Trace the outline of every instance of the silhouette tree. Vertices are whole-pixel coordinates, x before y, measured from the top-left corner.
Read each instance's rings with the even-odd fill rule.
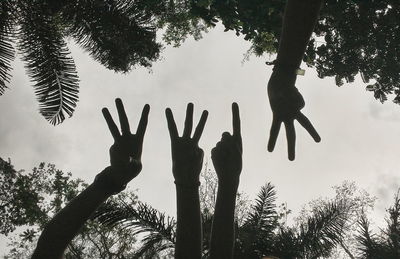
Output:
[[[243,224],[237,226],[237,235],[235,249],[235,258],[260,258],[264,255],[271,255],[286,259],[297,258],[317,258],[323,256],[328,256],[339,243],[343,236],[345,231],[344,227],[346,222],[346,207],[340,203],[331,202],[313,212],[303,221],[294,226],[289,227],[281,220],[284,214],[289,212],[285,209],[281,214],[275,204],[276,196],[273,184],[268,183],[260,189],[258,197],[247,214]],[[118,225],[129,227],[133,226],[148,234],[146,238],[146,249],[153,249],[157,247],[162,251],[172,249],[175,239],[174,231],[175,220],[168,217],[147,205],[141,204],[137,206],[129,204],[106,203],[97,213],[96,218],[105,224]],[[203,257],[208,259],[210,233],[212,220],[212,213],[203,213]],[[151,210],[147,215],[153,215],[143,220],[142,211]]]
[[[386,220],[387,227],[381,230],[378,234],[373,233],[370,228],[370,222],[367,217],[365,213],[362,214],[358,222],[359,228],[358,242],[358,246],[359,258],[365,259],[380,258],[391,259],[395,259],[400,257],[400,197],[399,195],[400,191],[398,191],[394,199],[394,204],[387,210],[388,214],[388,218]]]
[[[14,44],[23,58],[28,75],[34,84],[35,93],[39,102],[39,111],[50,123],[55,124],[61,123],[67,115],[71,117],[78,101],[79,83],[75,64],[67,45],[66,38],[72,38],[96,60],[109,69],[119,72],[126,73],[136,66],[150,67],[154,61],[158,60],[163,45],[155,40],[157,29],[166,28],[163,38],[167,44],[173,44],[177,46],[189,35],[193,35],[197,39],[201,37],[201,32],[207,29],[201,24],[201,19],[189,15],[189,6],[186,2],[133,0],[75,0],[71,1],[37,0],[3,0],[0,4],[0,96],[4,93],[10,79],[11,63],[15,55]]]
[[[136,66],[148,67],[159,58],[163,43],[156,41],[156,31],[163,31],[162,42],[178,47],[189,36],[193,36],[196,40],[220,21],[227,31],[232,30],[253,44],[246,55],[254,54],[276,53],[281,31],[283,13],[286,0],[263,1],[259,0],[233,1],[207,0],[89,0],[58,1],[52,0],[3,0],[0,4],[0,95],[4,94],[10,79],[11,63],[14,58],[16,46],[24,61],[28,74],[33,82],[41,114],[52,124],[62,123],[66,116],[72,116],[78,100],[79,82],[75,65],[65,39],[72,38],[96,60],[109,69],[124,73]],[[307,65],[315,67],[319,77],[334,76],[337,85],[341,86],[345,82],[353,82],[358,73],[367,85],[366,89],[374,93],[375,98],[384,103],[388,94],[395,94],[394,103],[400,103],[400,58],[398,48],[400,41],[398,34],[400,5],[395,0],[373,1],[348,1],[326,0],[304,58]]]
[[[400,53],[398,49],[400,42],[398,30],[400,23],[399,17],[400,7],[398,1],[391,0],[377,1],[365,1],[361,0],[349,1],[326,0],[320,14],[319,20],[314,31],[315,33],[309,43],[304,60],[308,66],[315,66],[319,77],[334,76],[337,85],[341,86],[344,82],[353,82],[358,73],[367,85],[366,89],[373,92],[375,98],[382,102],[386,100],[388,94],[395,94],[393,101],[400,104]],[[277,52],[280,35],[284,8],[286,1],[282,0],[265,1],[261,0],[234,0],[230,1],[208,0],[204,1],[193,1],[192,14],[201,17],[212,25],[217,21],[222,21],[226,31],[231,30],[235,31],[237,35],[243,35],[246,40],[251,41],[252,45],[248,52],[247,57],[253,53],[259,56],[265,53],[273,54]]]
[[[54,165],[42,163],[30,172],[16,171],[9,161],[0,160],[0,184],[3,188],[0,192],[0,233],[10,236],[8,245],[10,249],[5,258],[30,258],[36,245],[38,237],[49,220],[64,206],[87,186],[81,179],[72,179],[70,173],[65,173],[56,169]],[[94,220],[89,220],[68,246],[65,254],[65,258],[131,258],[140,248],[139,238],[132,229],[121,226],[111,226],[102,225]],[[120,203],[136,204],[138,198],[134,192],[125,192],[120,194],[115,198],[110,198],[110,202],[116,200]]]

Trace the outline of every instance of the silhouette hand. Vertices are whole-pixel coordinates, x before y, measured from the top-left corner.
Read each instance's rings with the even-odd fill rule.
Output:
[[[192,138],[190,137],[193,125],[193,104],[189,103],[187,106],[184,129],[182,137],[178,137],[178,132],[171,109],[167,108],[166,111],[166,116],[171,140],[172,162],[172,169],[176,184],[186,186],[199,186],[199,177],[202,166],[204,152],[198,145],[199,140],[203,131],[208,115],[208,111],[203,111],[199,122],[196,128]]]
[[[295,147],[296,135],[294,125],[294,120],[297,120],[308,132],[316,142],[320,142],[321,138],[307,117],[300,111],[305,105],[303,97],[294,85],[295,80],[296,79],[280,72],[274,72],[271,77],[268,84],[268,95],[271,108],[273,113],[273,117],[268,145],[268,152],[273,152],[280,129],[281,123],[283,122],[285,126],[288,146],[288,157],[292,162],[295,158]]]
[[[232,103],[232,112],[233,132],[232,136],[229,132],[224,132],[222,135],[221,141],[217,143],[216,147],[212,149],[211,156],[220,184],[239,184],[239,178],[242,168],[242,142],[240,124],[239,108],[237,103]]]
[[[141,158],[143,141],[147,125],[150,106],[146,104],[143,109],[136,133],[137,134],[131,134],[129,123],[121,99],[117,98],[115,101],[121,126],[121,135],[117,126],[113,120],[107,108],[103,108],[102,112],[111,133],[114,139],[114,143],[110,149],[110,160],[111,166],[105,169],[98,177],[102,177],[104,182],[108,183],[108,187],[115,193],[119,192],[125,189],[127,183],[137,176],[140,172],[142,168]]]

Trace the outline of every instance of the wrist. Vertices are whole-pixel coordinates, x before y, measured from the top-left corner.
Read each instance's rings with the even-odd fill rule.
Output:
[[[111,166],[107,166],[103,171],[96,175],[94,182],[91,184],[95,187],[97,187],[101,189],[105,194],[109,195],[113,195],[117,194],[122,191],[126,188],[126,184],[121,183],[123,182],[118,183],[112,178],[113,170],[119,170]]]
[[[235,190],[235,192],[238,188],[239,184],[240,181],[238,176],[237,178],[225,179],[219,179],[218,182],[218,188],[226,190]]]
[[[176,180],[174,181],[176,188],[193,189],[198,189],[200,185],[200,181],[192,181],[190,182],[186,181],[182,181]]]

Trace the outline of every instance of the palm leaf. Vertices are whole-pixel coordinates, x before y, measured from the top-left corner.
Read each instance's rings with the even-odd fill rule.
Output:
[[[126,228],[132,228],[133,230],[132,235],[144,234],[141,247],[137,252],[136,256],[139,257],[145,253],[149,249],[155,249],[159,252],[173,247],[175,243],[175,226],[176,224],[174,219],[160,212],[149,205],[138,201],[135,205],[130,205],[125,203],[121,200],[118,204],[115,202],[108,202],[101,207],[95,214],[94,216],[100,223],[112,226],[117,224]]]
[[[299,241],[295,229],[286,227],[280,227],[280,228],[273,241],[273,245],[272,246],[271,251],[268,255],[277,256],[275,257],[288,259],[301,258],[301,251]]]
[[[339,244],[343,237],[344,229],[347,219],[347,207],[340,202],[330,202],[320,207],[315,209],[312,215],[308,217],[306,221],[300,225],[300,230],[298,234],[298,239],[304,258],[318,258],[322,256],[328,256],[338,243]]]
[[[387,225],[388,225],[386,230],[384,233],[387,237],[387,242],[389,247],[392,252],[393,256],[398,257],[396,258],[400,257],[400,198],[399,193],[398,191],[395,197],[394,205],[388,209],[389,214],[389,218],[387,220]]]
[[[21,10],[19,40],[19,48],[23,56],[29,76],[34,83],[35,93],[39,102],[40,113],[53,125],[61,123],[65,119],[66,115],[72,116],[75,107],[78,100],[78,79],[74,62],[67,47],[66,43],[63,39],[60,27],[56,22],[49,8],[44,1],[37,0],[35,1],[20,1]]]
[[[2,95],[7,87],[6,84],[10,82],[10,78],[11,64],[15,56],[15,51],[12,45],[13,28],[12,23],[12,18],[11,14],[12,10],[12,6],[9,0],[2,0],[0,4],[0,95]]]
[[[358,253],[360,258],[364,258],[368,259],[377,258],[381,255],[382,255],[383,251],[382,247],[378,238],[371,232],[370,227],[370,223],[365,214],[362,214],[358,222],[359,229],[358,234],[356,237],[357,242],[358,246]]]
[[[236,244],[235,253],[238,255],[242,255],[248,258],[259,258],[271,251],[272,240],[274,235],[274,230],[278,227],[276,207],[275,203],[276,199],[276,193],[274,187],[271,183],[266,183],[261,189],[256,200],[242,226],[238,230],[238,236]]]
[[[275,201],[276,201],[276,193],[273,185],[269,182],[263,186],[259,192],[255,204],[251,208],[251,210],[244,224],[248,226],[254,227],[259,232],[265,232],[270,230],[276,227],[275,222],[276,224],[277,217]]]
[[[152,62],[158,59],[161,47],[156,41],[156,31],[152,21],[152,16],[139,1],[123,1],[119,0],[99,1],[93,1],[75,0],[68,3],[62,13],[64,18],[70,25],[69,32],[83,48],[87,50],[95,60],[99,62],[106,67],[117,72],[128,72],[133,66],[138,65],[146,67],[150,67]]]

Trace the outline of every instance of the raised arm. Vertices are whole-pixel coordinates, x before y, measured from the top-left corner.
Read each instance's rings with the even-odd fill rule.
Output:
[[[314,127],[305,115],[300,111],[305,105],[304,99],[295,86],[297,71],[301,63],[305,51],[319,14],[323,0],[288,0],[285,10],[283,24],[282,33],[277,58],[268,85],[268,94],[273,115],[273,119],[270,131],[270,136],[268,144],[268,151],[273,152],[282,121],[285,125],[288,148],[288,156],[289,160],[295,160],[295,151],[296,135],[294,125],[294,120],[296,120],[306,129],[316,142],[319,142],[321,139]]]
[[[121,133],[120,133],[107,108],[103,108],[103,114],[113,137],[115,142],[110,149],[110,159],[111,165],[98,174],[93,183],[89,186],[54,216],[46,226],[39,238],[37,246],[32,257],[34,259],[56,259],[61,258],[66,248],[71,241],[93,212],[110,196],[124,190],[128,182],[129,182],[139,174],[142,168],[141,157],[143,140],[147,124],[148,116],[150,107],[148,105],[144,106],[142,114],[136,134],[131,134],[127,117],[125,113],[122,101],[119,99],[115,99],[121,126]]]
[[[178,131],[173,116],[172,112],[168,107],[166,114],[171,141],[172,163],[172,169],[176,187],[177,203],[177,227],[176,236],[175,259],[201,259],[202,235],[199,195],[199,177],[203,162],[203,150],[199,148],[198,143],[204,128],[208,115],[208,111],[203,111],[202,115],[198,124],[192,137],[191,136],[193,121],[193,104],[189,103],[187,106],[186,116],[184,129],[182,137],[178,137]]]
[[[212,159],[218,178],[218,190],[213,222],[210,246],[210,259],[229,259],[233,258],[234,242],[234,223],[235,205],[237,190],[239,183],[240,174],[242,169],[242,142],[240,128],[239,106],[234,102],[232,105],[233,127],[233,135],[227,132],[223,132],[221,140],[212,151]]]

